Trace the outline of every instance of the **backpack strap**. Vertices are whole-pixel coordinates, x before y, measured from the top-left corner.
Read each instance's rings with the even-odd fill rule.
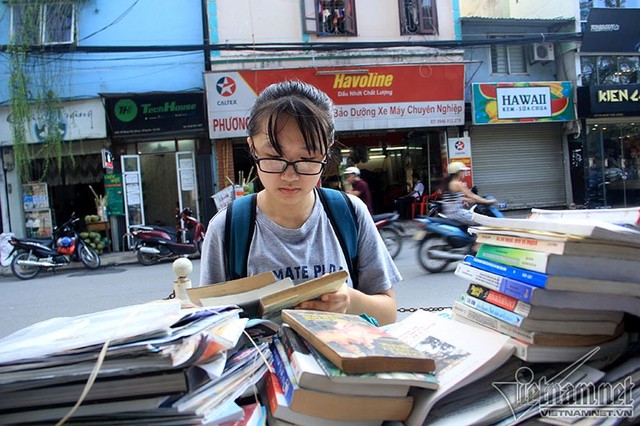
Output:
[[[348,196],[344,192],[327,188],[319,187],[318,192],[319,198],[338,239],[347,263],[354,289],[358,288],[358,232],[357,217],[352,203]]]
[[[257,198],[256,194],[251,194],[236,199],[227,206],[224,236],[224,250],[227,281],[235,279],[242,278],[247,276],[247,261],[249,253],[250,243],[254,234],[256,214],[256,208]]]

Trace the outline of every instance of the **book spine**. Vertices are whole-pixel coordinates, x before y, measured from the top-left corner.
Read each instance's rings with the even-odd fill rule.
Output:
[[[529,238],[505,235],[493,234],[487,234],[480,232],[476,232],[476,243],[483,244],[521,249],[532,250],[542,252],[557,254],[563,254],[565,242],[552,241],[546,240],[540,240],[533,238]]]
[[[530,303],[534,293],[540,288],[525,283],[507,278],[491,272],[480,269],[464,263],[460,263],[455,270],[456,275],[467,279],[476,284],[514,298],[526,303]]]
[[[292,399],[295,385],[291,380],[292,375],[289,374],[283,357],[282,349],[278,347],[277,343],[275,340],[271,346],[273,357],[273,363],[274,371],[282,389],[283,394],[288,404]]]
[[[516,314],[512,312],[489,303],[466,294],[462,294],[460,299],[464,304],[505,322],[516,326],[520,326],[524,318],[520,315]]]
[[[498,332],[514,337],[527,343],[534,343],[534,333],[526,331],[486,314],[476,309],[456,301],[453,307],[453,313],[469,320]]]
[[[476,257],[487,260],[529,270],[543,273],[546,272],[549,253],[537,252],[528,250],[482,244],[477,252]]]
[[[526,270],[512,266],[505,265],[501,263],[497,263],[470,255],[467,255],[464,259],[465,262],[477,268],[500,275],[504,277],[510,278],[538,287],[543,288],[546,286],[548,275],[534,271]]]
[[[309,354],[309,351],[304,343],[302,339],[297,333],[297,332],[290,327],[285,325],[284,325],[278,330],[278,335],[282,344],[286,351],[288,356],[291,357],[292,353],[297,352],[304,354]]]
[[[467,294],[478,299],[482,300],[525,317],[529,315],[531,309],[531,305],[501,292],[489,289],[480,285],[471,283],[467,290]]]

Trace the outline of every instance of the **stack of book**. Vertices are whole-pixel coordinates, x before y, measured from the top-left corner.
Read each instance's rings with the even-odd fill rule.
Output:
[[[511,356],[513,349],[506,336],[478,330],[432,313],[417,312],[397,323],[381,328],[356,315],[300,310],[284,310],[281,315],[284,322],[272,344],[273,372],[267,375],[263,393],[271,424],[340,425],[378,425],[386,421],[400,421],[412,425],[422,424],[432,406],[442,397],[500,366]]]
[[[458,321],[491,329],[510,336],[516,348],[516,356],[526,361],[539,362],[572,362],[593,350],[592,360],[618,355],[628,346],[628,335],[625,331],[625,320],[640,315],[640,231],[603,222],[557,219],[548,218],[544,220],[501,218],[493,218],[477,215],[473,218],[483,226],[469,228],[477,237],[476,256],[468,256],[458,265],[455,274],[471,281],[467,291],[454,303],[453,316]]]
[[[245,411],[234,402],[256,383],[268,369],[270,354],[267,343],[250,346],[243,345],[240,337],[244,334],[248,320],[239,316],[240,309],[236,306],[223,306],[214,308],[182,309],[180,301],[175,299],[137,305],[69,318],[57,318],[32,325],[0,340],[0,424],[110,424],[202,424],[241,420]],[[249,415],[256,417],[255,409]]]

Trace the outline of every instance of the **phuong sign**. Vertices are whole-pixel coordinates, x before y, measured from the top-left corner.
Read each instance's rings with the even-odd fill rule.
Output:
[[[368,67],[364,69],[324,69],[320,73],[316,68],[301,69],[246,71],[204,74],[207,95],[208,123],[211,138],[243,137],[247,135],[248,114],[258,94],[270,84],[288,80],[300,80],[311,84],[328,94],[335,104],[336,130],[353,130],[464,125],[464,65],[421,65],[408,66]]]
[[[472,112],[474,124],[495,124],[529,122],[570,121],[574,119],[574,110],[572,96],[572,82],[518,82],[516,83],[476,83],[472,85]]]

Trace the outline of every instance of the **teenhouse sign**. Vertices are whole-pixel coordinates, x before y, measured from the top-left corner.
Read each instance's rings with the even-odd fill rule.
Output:
[[[353,130],[464,125],[464,65],[424,65],[411,66],[367,67],[367,69],[313,69],[246,71],[204,74],[207,96],[209,132],[212,139],[228,137],[246,137],[249,112],[258,94],[270,84],[287,80],[300,80],[312,84],[329,95],[335,103],[336,130]]]

